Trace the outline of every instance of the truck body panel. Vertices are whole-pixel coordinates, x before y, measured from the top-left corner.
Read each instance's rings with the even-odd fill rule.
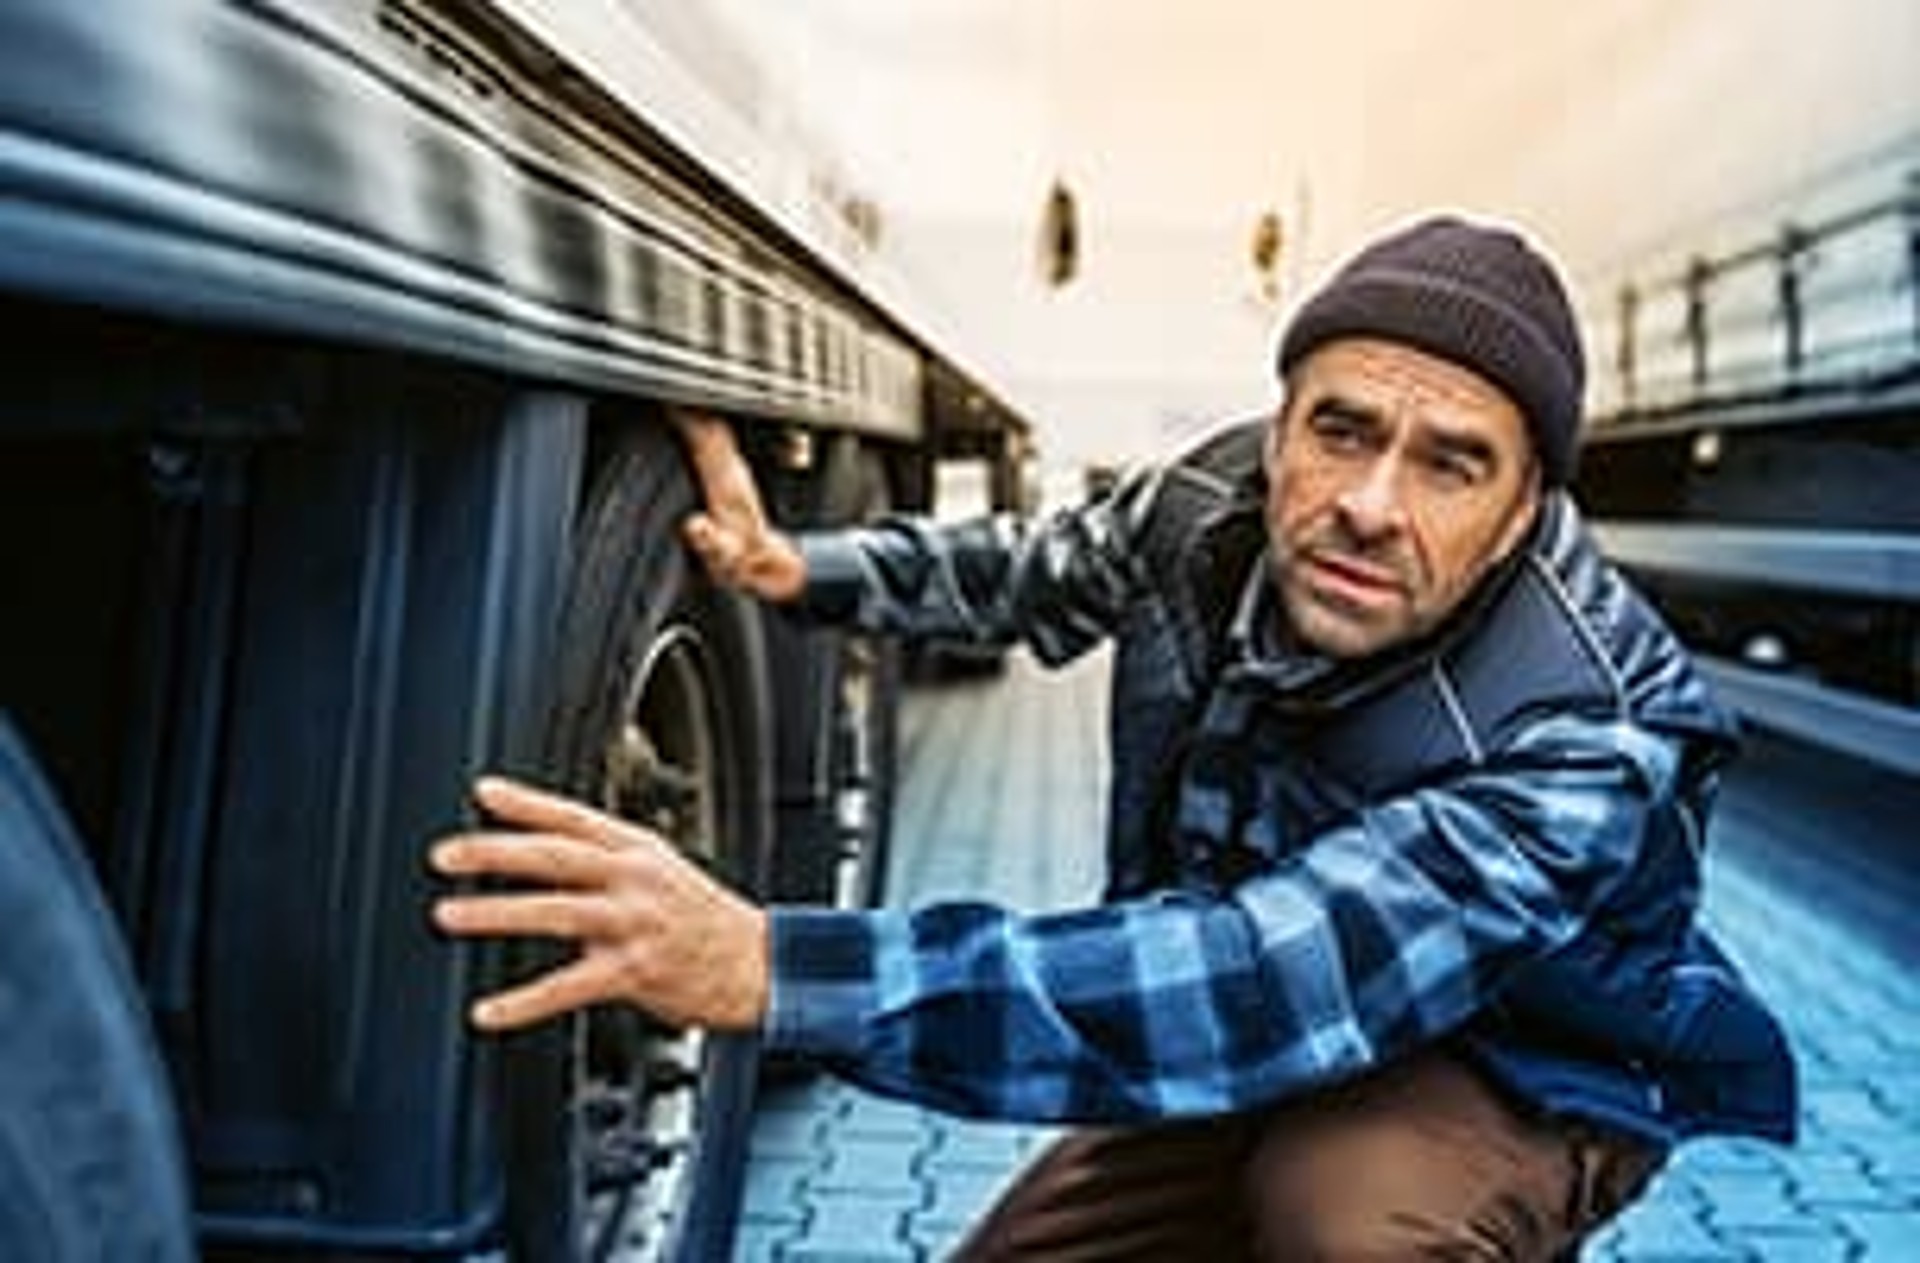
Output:
[[[696,496],[664,416],[669,405],[697,405],[734,419],[781,522],[804,526],[927,501],[943,449],[1027,451],[1026,423],[923,335],[860,260],[815,241],[736,165],[711,164],[529,28],[541,7],[460,0],[106,0],[91,6],[24,0],[0,11],[0,313],[8,386],[0,395],[0,552],[20,611],[0,624],[0,705],[77,822],[136,968],[180,1117],[203,1245],[215,1259],[273,1248],[346,1255],[506,1253],[524,1259],[581,1257],[615,1206],[657,1257],[713,1257],[730,1234],[755,1056],[751,1045],[595,1016],[506,1042],[473,1037],[462,1016],[470,995],[548,960],[537,951],[456,946],[430,930],[425,845],[470,820],[466,784],[486,768],[518,772],[647,820],[752,893],[825,898],[880,826],[852,809],[879,800],[892,677],[841,636],[795,631],[706,584],[678,543],[677,524]],[[691,782],[704,806],[673,809]]]

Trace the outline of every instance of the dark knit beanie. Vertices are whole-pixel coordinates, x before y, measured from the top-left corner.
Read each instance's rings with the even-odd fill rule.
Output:
[[[1577,326],[1564,288],[1552,265],[1515,233],[1442,215],[1424,220],[1373,243],[1350,260],[1295,315],[1282,341],[1278,365],[1283,375],[1311,351],[1336,337],[1367,336],[1402,342],[1475,371],[1506,391],[1526,416],[1548,485],[1565,485],[1575,469],[1584,380],[1584,359]]]

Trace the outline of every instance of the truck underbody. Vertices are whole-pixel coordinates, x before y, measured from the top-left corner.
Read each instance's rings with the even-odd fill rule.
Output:
[[[696,494],[664,418],[668,405],[696,405],[734,418],[784,523],[832,523],[926,500],[943,443],[1022,449],[1024,423],[846,275],[486,4],[109,3],[83,10],[35,0],[0,13],[0,303],[10,387],[0,398],[0,540],[14,614],[0,633],[0,704],[75,825],[132,961],[180,1121],[201,1246],[213,1257],[271,1252],[584,1258],[623,1242],[648,1257],[723,1257],[758,1059],[750,1041],[709,1039],[613,1013],[498,1042],[470,1036],[461,1015],[474,990],[537,965],[541,951],[458,948],[428,928],[424,844],[467,818],[466,785],[483,768],[517,772],[646,821],[756,895],[856,902],[874,897],[884,837],[894,658],[867,642],[793,627],[706,583],[677,541]]]

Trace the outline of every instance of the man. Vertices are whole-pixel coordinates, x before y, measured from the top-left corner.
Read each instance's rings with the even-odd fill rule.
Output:
[[[547,934],[579,941],[581,960],[478,1006],[481,1027],[513,1027],[591,1002],[628,1001],[677,1021],[763,1031],[772,1047],[811,1054],[872,1088],[967,1114],[1084,1123],[1027,1171],[961,1250],[966,1259],[1561,1259],[1644,1185],[1674,1142],[1707,1131],[1791,1138],[1794,1072],[1780,1031],[1695,923],[1705,819],[1734,732],[1659,619],[1597,554],[1565,490],[1574,469],[1584,363],[1574,319],[1553,267],[1513,232],[1445,216],[1413,224],[1357,254],[1293,319],[1279,351],[1285,400],[1270,424],[1235,429],[1020,538],[908,520],[796,542],[771,530],[727,431],[707,421],[682,426],[709,500],[686,534],[716,576],[808,615],[895,630],[948,626],[1022,637],[1050,663],[1115,639],[1108,898],[1099,908],[1033,917],[968,903],[869,913],[753,908],[703,879],[644,831],[498,781],[479,790],[487,809],[533,835],[469,835],[435,851],[442,872],[528,878],[553,892],[446,899],[437,917],[452,933]]]

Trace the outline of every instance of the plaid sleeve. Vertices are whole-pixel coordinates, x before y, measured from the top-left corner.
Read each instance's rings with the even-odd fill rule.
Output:
[[[1065,662],[1103,638],[1145,581],[1134,538],[1152,509],[1163,480],[1159,471],[1143,469],[1111,496],[1030,522],[1003,515],[945,524],[919,517],[897,516],[866,525],[799,536],[797,542],[808,566],[808,587],[793,612],[805,620],[853,625],[874,632],[941,636],[999,645],[1023,638],[1045,662]]]
[[[1026,917],[968,902],[863,914],[782,908],[773,915],[774,988],[766,1033],[771,1047],[817,1054],[867,1087],[955,1112],[1019,1120],[1122,1121],[1222,1112],[1273,1100],[1366,1067],[1452,1029],[1475,1012],[1517,966],[1563,945],[1635,862],[1648,809],[1671,789],[1676,760],[1672,746],[1632,726],[1562,718],[1543,722],[1499,768],[1387,802],[1321,837],[1288,861],[1227,891],[1183,890],[1083,911]]]

